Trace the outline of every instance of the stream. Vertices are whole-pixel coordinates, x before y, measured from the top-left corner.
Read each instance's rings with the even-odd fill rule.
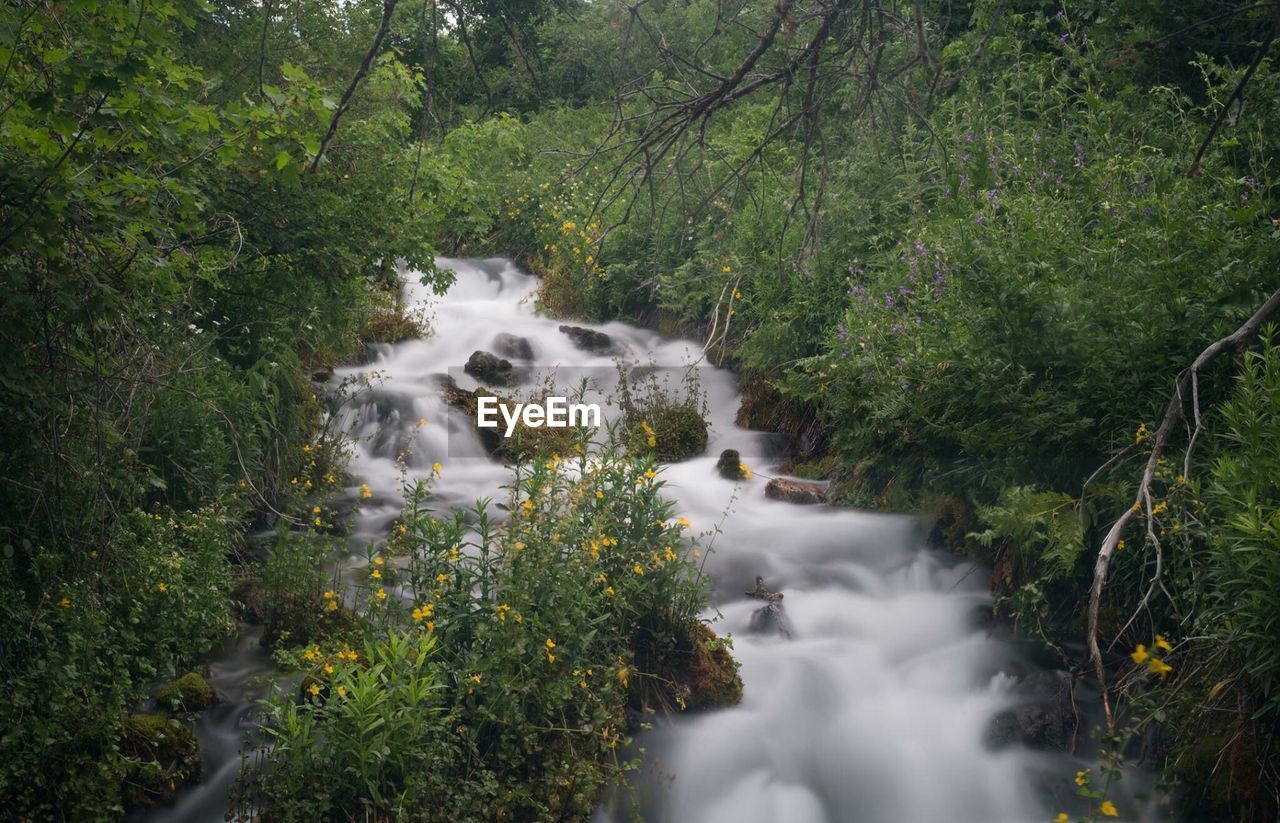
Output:
[[[1055,713],[1013,708],[1053,697],[1030,696],[1034,684],[1065,682],[1038,660],[1035,647],[983,622],[990,571],[927,546],[928,524],[919,518],[773,501],[763,491],[781,459],[776,437],[735,426],[739,395],[733,373],[701,364],[696,371],[709,409],[710,441],[704,456],[664,467],[665,492],[696,533],[721,528],[705,566],[712,577],[716,633],[731,635],[744,683],[743,701],[734,708],[662,721],[640,737],[646,761],[626,795],[616,797],[597,813],[599,823],[628,820],[634,803],[648,823],[817,823],[843,821],[866,823],[1048,823],[1061,811],[1084,813],[1071,779],[1077,770],[1096,766],[1087,713],[1073,728],[1054,730]],[[580,350],[555,320],[534,314],[537,281],[506,260],[439,260],[458,275],[447,295],[435,296],[408,275],[405,298],[430,310],[432,333],[425,339],[377,347],[373,363],[336,371],[334,382],[376,369],[371,387],[339,414],[356,443],[348,472],[373,493],[361,500],[358,485],[346,491],[356,508],[346,555],[338,565],[348,579],[361,574],[367,544],[382,542],[401,509],[403,478],[396,458],[410,437],[409,478],[426,476],[436,461],[444,466],[429,503],[441,511],[487,497],[503,499],[511,470],[488,458],[468,419],[443,404],[438,375],[448,371],[464,389],[477,385],[460,368],[475,350],[493,351],[500,332],[529,340],[534,365],[612,373],[616,362],[679,368],[699,360],[702,346],[617,322],[591,326],[613,338],[614,353]],[[271,662],[248,631],[211,663],[211,680],[226,702],[202,714],[196,727],[204,747],[204,776],[169,805],[130,816],[149,823],[222,821],[256,702],[270,689]],[[745,595],[759,575],[771,591],[784,593],[785,632],[752,632],[752,617],[762,602]],[[1025,745],[1025,734],[1008,732],[1021,719],[1076,743],[1076,755]],[[720,478],[713,467],[723,448],[737,449],[756,474],[741,483]],[[1127,810],[1142,807],[1122,790],[1144,781],[1127,779],[1107,795]],[[1082,713],[1097,697],[1077,694]],[[1159,819],[1149,804],[1140,819]]]

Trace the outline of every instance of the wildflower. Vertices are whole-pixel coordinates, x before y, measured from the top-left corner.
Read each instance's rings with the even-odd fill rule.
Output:
[[[649,479],[656,477],[656,472],[651,468],[646,470],[645,477]]]
[[[556,644],[552,638],[548,637],[545,642],[546,649],[550,650],[555,648]]]
[[[1053,823],[1069,823],[1069,816],[1064,812],[1060,812],[1054,819]]]
[[[643,576],[644,572],[644,568],[641,564],[637,563],[633,568],[633,572],[637,575]]]
[[[629,684],[629,669],[625,666],[621,666],[617,672],[617,676],[624,688],[627,688]]]
[[[525,547],[525,543],[522,541],[516,541],[513,547],[517,550],[523,550]]]
[[[378,600],[382,601],[386,599],[387,595],[385,588],[379,588],[375,595]]]
[[[331,600],[336,597],[336,593],[332,590],[328,590],[323,593],[323,597],[327,600]]]
[[[317,517],[318,518],[315,518],[313,522],[314,526],[319,527],[323,525],[321,518]]]
[[[467,678],[478,685],[482,682],[482,676],[480,673],[476,673]]]
[[[1099,811],[1103,816],[1112,817],[1118,817],[1118,811],[1113,802],[1109,800],[1104,800],[1099,807]]]
[[[527,515],[531,513],[533,506],[532,502],[526,499],[522,504],[522,508],[525,514]]]
[[[1145,423],[1140,423],[1140,424],[1135,434],[1135,443],[1139,444],[1148,438],[1148,431]]]
[[[339,607],[338,603],[334,600],[330,600],[327,604],[327,610],[332,612],[333,611],[337,611]]]
[[[736,287],[733,293],[733,297],[736,301],[742,299],[741,293]]]
[[[361,499],[368,499],[372,498],[373,494],[370,488],[367,483],[362,483],[360,487],[361,489]]]
[[[373,569],[370,573],[370,577],[375,580],[380,580],[382,577],[381,571],[377,569]]]
[[[439,583],[445,583],[448,579],[448,575],[442,572],[442,573],[437,574],[435,580]]]
[[[302,655],[303,660],[309,662],[319,657],[319,653],[315,646],[309,646],[304,651]]]
[[[326,475],[326,482],[330,484],[336,484],[336,478],[334,474],[330,473]]]
[[[1141,665],[1149,659],[1150,655],[1144,644],[1138,644],[1135,649],[1130,655],[1135,664]]]
[[[750,479],[753,475],[753,470],[745,464],[740,463],[739,468],[742,475],[743,479]]]
[[[1077,772],[1074,780],[1077,786],[1083,787],[1088,784],[1088,780],[1089,770],[1085,769]]]
[[[1121,539],[1117,540],[1116,546],[1116,550],[1121,551],[1125,550],[1125,541],[1122,537]]]
[[[438,462],[434,462],[432,469],[435,474],[440,474],[442,470],[442,465]]]
[[[685,516],[680,516],[677,520],[677,524],[683,529],[688,529],[692,526],[690,522]]]
[[[298,478],[295,477],[290,480],[291,485],[297,485],[299,481],[298,482]],[[157,519],[159,519],[158,516]]]
[[[1172,666],[1157,658],[1152,658],[1148,664],[1148,669],[1152,672],[1158,674],[1161,678],[1165,678],[1172,670]]]
[[[312,510],[313,515],[314,514],[320,514],[322,509],[318,506],[314,506]]]
[[[510,606],[506,604],[500,604],[495,607],[495,612],[501,622],[505,622],[509,611],[510,611]]]
[[[595,497],[598,499],[603,499],[604,495],[602,491],[597,490],[595,493]]]
[[[610,597],[615,596],[615,591],[612,586],[608,586],[605,590],[605,594]]]
[[[156,584],[156,589],[161,592],[165,592],[168,587],[166,583],[162,582]]]
[[[324,667],[325,674],[332,675],[335,670],[334,664],[330,663],[326,663]]]
[[[90,550],[89,555],[90,559],[96,559],[98,555],[98,552],[95,548],[94,550]]]
[[[337,688],[337,692],[340,697],[345,697],[347,693],[347,690],[345,686],[339,685]]]
[[[320,692],[320,687],[314,683],[309,687],[309,691],[312,696],[318,696]]]
[[[72,606],[71,599],[67,596],[63,596],[59,602],[59,605],[64,609],[68,609]]]
[[[1163,635],[1156,634],[1155,646],[1166,651],[1171,651],[1172,647],[1170,643]]]

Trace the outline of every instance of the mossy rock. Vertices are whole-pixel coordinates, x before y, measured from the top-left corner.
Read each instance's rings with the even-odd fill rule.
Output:
[[[745,479],[746,475],[739,452],[733,449],[726,449],[721,453],[716,465],[716,471],[723,478],[736,481]]]
[[[215,691],[202,676],[195,672],[189,672],[161,689],[156,695],[156,699],[159,704],[173,710],[193,712],[202,710],[219,702]]]
[[[685,402],[674,404],[648,404],[633,411],[626,418],[627,441],[633,453],[644,453],[650,450],[658,460],[664,462],[674,462],[699,456],[706,450],[708,439],[708,424],[694,403]],[[653,444],[648,443],[652,432]]]
[[[674,623],[661,619],[647,629],[642,628],[637,637],[667,639],[659,648],[652,645],[652,640],[639,644],[633,651],[637,669],[654,673],[654,677],[644,679],[644,686],[637,688],[632,696],[633,706],[642,710],[657,705],[669,711],[675,708],[683,710],[713,709],[735,705],[741,701],[743,686],[736,663],[729,651],[727,642],[719,638],[707,624],[697,620]]]
[[[356,612],[341,605],[331,609],[314,597],[290,592],[274,598],[267,604],[261,643],[266,648],[303,646],[328,641],[349,641],[358,636],[361,628],[360,617]]]
[[[446,404],[465,413],[479,437],[484,448],[497,459],[511,461],[538,454],[568,454],[578,440],[579,432],[573,428],[528,427],[519,422],[510,438],[505,437],[504,432],[496,428],[481,428],[474,426],[479,397],[496,397],[499,403],[513,405],[515,401],[482,388],[471,391],[461,389],[453,378],[445,376],[441,382],[441,396]]]
[[[178,720],[155,714],[136,714],[125,717],[122,728],[121,753],[131,762],[124,783],[124,798],[127,804],[149,806],[172,799],[178,788],[192,781],[199,776],[201,769],[199,740],[191,729]]]

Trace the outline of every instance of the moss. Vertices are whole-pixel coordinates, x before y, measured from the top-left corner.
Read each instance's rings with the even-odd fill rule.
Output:
[[[356,612],[340,605],[333,609],[328,608],[314,595],[285,592],[272,597],[265,607],[264,625],[261,643],[266,648],[302,646],[328,641],[351,641],[360,633],[360,617]]]
[[[513,404],[513,400],[481,388],[471,391],[461,389],[450,377],[444,384],[441,391],[446,404],[464,412],[471,421],[485,449],[499,459],[510,461],[537,454],[568,453],[581,435],[574,428],[527,427],[520,421],[509,439],[499,429],[474,426],[479,397],[496,397],[500,403]]]
[[[195,672],[189,672],[161,689],[156,695],[157,703],[174,710],[199,711],[217,703],[218,699],[214,690],[202,676]]]
[[[718,637],[708,625],[696,619],[676,622],[657,618],[641,628],[633,651],[637,668],[655,675],[633,689],[632,706],[642,710],[656,706],[668,711],[720,708],[737,704],[741,700],[743,687],[736,663],[729,652],[729,643]]]
[[[201,764],[198,740],[192,730],[179,721],[156,714],[136,714],[125,717],[122,729],[121,753],[131,762],[124,781],[124,800],[131,805],[151,805],[171,799],[179,787],[195,779],[200,774]]]
[[[708,424],[697,407],[691,402],[673,403],[652,402],[637,407],[626,418],[627,439],[633,453],[642,453],[651,449],[658,460],[666,462],[678,461],[701,455],[705,451],[708,441]],[[649,445],[649,432],[644,427],[645,423],[652,430],[653,446]]]

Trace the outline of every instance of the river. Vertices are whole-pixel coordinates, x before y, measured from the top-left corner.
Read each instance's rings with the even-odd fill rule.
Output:
[[[647,760],[629,798],[599,810],[600,821],[615,819],[611,807],[637,802],[645,820],[678,823],[811,823],[847,821],[862,823],[1046,823],[1061,811],[1082,812],[1071,776],[1096,764],[1083,726],[1066,732],[1077,746],[1076,755],[1030,748],[1016,735],[1000,737],[996,717],[1025,702],[1028,682],[1066,682],[1035,662],[1034,648],[983,621],[990,572],[927,545],[927,524],[918,518],[769,500],[763,490],[776,469],[776,438],[734,425],[739,399],[733,374],[702,364],[697,370],[712,426],[706,454],[664,468],[665,491],[697,532],[720,529],[706,567],[714,580],[716,632],[731,635],[744,683],[744,698],[738,707],[667,721],[641,736]],[[346,492],[357,503],[347,555],[338,564],[351,577],[360,571],[367,542],[382,542],[400,510],[403,478],[396,459],[406,437],[414,438],[408,476],[425,475],[435,461],[444,465],[429,502],[440,510],[504,496],[510,470],[487,457],[468,420],[443,404],[438,391],[440,373],[453,373],[464,389],[475,385],[459,369],[476,349],[492,351],[498,333],[525,338],[532,344],[534,365],[612,372],[615,360],[680,368],[699,359],[701,346],[620,323],[591,326],[613,338],[615,353],[595,354],[579,349],[554,320],[533,311],[537,281],[505,260],[438,260],[458,277],[446,295],[434,296],[408,276],[405,300],[429,307],[433,332],[424,339],[376,347],[375,362],[335,373],[334,382],[376,370],[370,389],[339,413],[356,444],[349,472],[373,497],[357,501],[358,486]],[[249,633],[212,664],[212,682],[229,701],[202,716],[198,729],[205,748],[205,777],[170,805],[136,817],[153,823],[222,821],[228,789],[239,764],[238,743],[249,727],[270,666]],[[752,614],[762,603],[745,595],[757,576],[784,596],[787,633],[751,633]],[[713,467],[722,448],[737,448],[756,475],[740,483],[720,478]]]

